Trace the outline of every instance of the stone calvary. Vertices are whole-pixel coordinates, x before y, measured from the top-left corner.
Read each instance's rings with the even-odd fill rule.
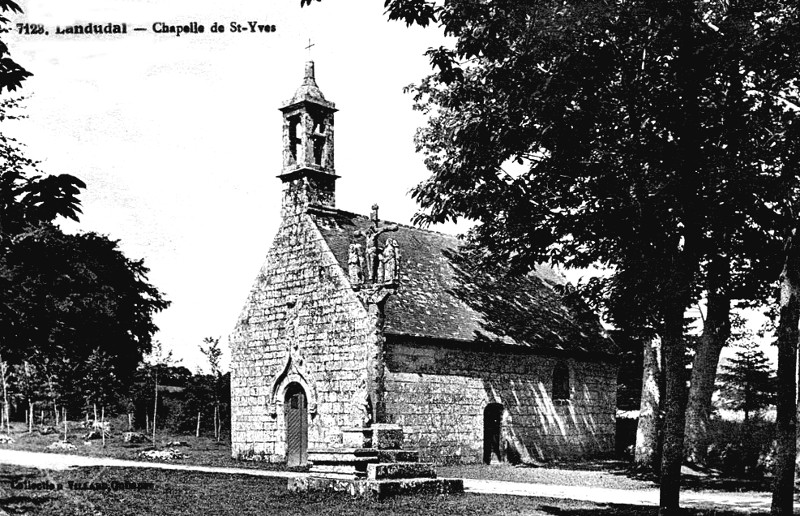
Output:
[[[301,87],[283,107],[282,221],[231,336],[232,451],[234,458],[284,462],[293,467],[312,463],[312,472],[342,481],[416,478],[417,485],[444,492],[458,488],[435,476],[426,463],[529,461],[610,455],[614,448],[617,365],[615,344],[605,336],[597,317],[584,306],[559,274],[544,265],[523,277],[506,274],[501,264],[492,270],[477,264],[457,237],[380,220],[376,204],[368,216],[341,210],[335,206],[334,131],[335,104],[325,99],[316,82],[313,63],[309,61]]]

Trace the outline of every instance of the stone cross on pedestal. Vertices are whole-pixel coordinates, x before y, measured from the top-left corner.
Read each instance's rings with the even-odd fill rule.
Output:
[[[397,284],[399,268],[398,266],[399,254],[397,243],[394,239],[387,239],[386,244],[383,250],[379,250],[378,237],[385,232],[393,232],[398,231],[398,225],[390,225],[379,228],[378,205],[374,204],[372,208],[370,219],[371,223],[368,227],[354,232],[355,238],[363,238],[364,260],[361,259],[362,248],[360,244],[354,243],[350,245],[349,256],[349,272],[351,283],[355,286],[365,283],[374,284]]]
[[[437,479],[433,464],[419,463],[419,451],[403,449],[404,435],[402,427],[394,423],[386,409],[385,307],[387,299],[398,291],[399,270],[397,241],[386,238],[383,249],[379,249],[378,239],[381,234],[400,230],[396,225],[379,226],[378,206],[374,204],[368,225],[352,234],[354,239],[349,248],[347,273],[353,290],[366,310],[369,334],[366,338],[366,384],[369,399],[363,401],[368,417],[362,420],[358,426],[341,428],[342,440],[331,448],[309,449],[308,458],[311,463],[310,476],[289,479],[288,488],[295,491],[317,490],[346,491],[359,496],[381,497],[405,493],[448,493],[463,492],[463,481],[459,479]],[[360,386],[355,399],[362,403],[362,391]]]
[[[385,370],[384,357],[384,326],[385,316],[384,309],[387,298],[397,290],[399,276],[399,252],[396,240],[388,238],[383,249],[379,248],[379,236],[387,232],[395,232],[399,229],[397,225],[380,226],[378,215],[378,204],[372,206],[369,226],[353,233],[356,241],[350,245],[348,260],[348,272],[352,286],[356,290],[370,317],[373,334],[367,357],[367,379],[371,411],[370,418],[372,423],[386,423],[386,417],[384,397],[385,388],[384,383]],[[363,246],[356,242],[362,238]]]

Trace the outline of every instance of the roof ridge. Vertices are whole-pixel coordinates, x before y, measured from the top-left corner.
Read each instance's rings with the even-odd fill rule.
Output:
[[[336,208],[332,208],[321,205],[313,204],[309,204],[306,209],[307,214],[308,213],[323,215],[333,215],[354,216],[369,220],[369,216]],[[461,236],[434,230],[388,220],[381,219],[381,222],[388,224],[393,224],[405,228],[439,235],[456,239],[463,243],[464,239]]]

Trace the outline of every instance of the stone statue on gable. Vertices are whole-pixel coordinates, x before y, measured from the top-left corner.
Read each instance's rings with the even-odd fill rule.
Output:
[[[382,270],[382,282],[386,284],[391,283],[397,283],[399,276],[399,255],[398,244],[396,240],[389,238],[386,242],[381,258]]]
[[[358,230],[354,232],[354,236],[364,238],[365,260],[366,273],[364,276],[369,283],[385,283],[385,275],[381,273],[385,266],[381,266],[381,262],[387,258],[378,250],[378,237],[385,232],[393,232],[399,229],[397,225],[391,225],[382,227],[378,227],[378,204],[372,206],[371,218],[371,225],[364,229]],[[394,260],[392,266],[392,270],[396,271],[396,260]],[[395,281],[396,272],[393,271],[391,277],[395,279],[388,282]],[[396,252],[391,254],[396,257]],[[396,241],[394,247],[396,247]]]
[[[349,278],[352,284],[359,285],[363,282],[363,271],[362,248],[360,244],[355,243],[349,245],[348,268]]]

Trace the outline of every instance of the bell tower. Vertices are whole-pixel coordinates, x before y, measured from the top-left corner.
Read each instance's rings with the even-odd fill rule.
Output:
[[[308,61],[305,66],[305,75],[302,83],[293,96],[280,110],[283,114],[283,158],[282,173],[278,176],[284,184],[283,211],[303,209],[311,203],[331,208],[335,207],[335,181],[338,177],[334,169],[334,150],[333,131],[335,104],[326,100],[316,83],[314,65],[314,61]]]

